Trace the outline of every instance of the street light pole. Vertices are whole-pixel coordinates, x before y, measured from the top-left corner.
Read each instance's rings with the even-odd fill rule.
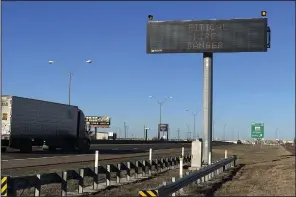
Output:
[[[226,128],[227,124],[224,124],[223,132],[223,136],[225,142],[226,140]]]
[[[185,124],[185,126],[186,126],[188,131],[187,132],[187,140],[190,140],[189,136],[190,132],[190,128],[188,124]]]
[[[167,101],[167,99],[171,98],[170,99],[173,97],[171,96],[166,97],[163,101],[159,101],[156,97],[152,96],[149,96],[149,98],[154,98],[156,100],[160,107],[160,111],[158,112],[160,112],[159,119],[159,124],[162,124],[162,108],[163,104]],[[160,131],[158,127],[158,139],[160,139]]]
[[[68,92],[68,103],[70,106],[71,102],[71,89],[72,77],[74,73],[74,72],[79,66],[79,65],[75,67],[71,73],[71,71],[67,73],[69,73],[69,77]],[[52,60],[51,60],[47,62],[49,62],[49,64],[53,64],[56,62]],[[84,62],[87,63],[89,64],[92,63],[92,60],[88,60]]]

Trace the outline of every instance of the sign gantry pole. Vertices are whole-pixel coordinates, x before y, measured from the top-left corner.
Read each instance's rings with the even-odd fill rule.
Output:
[[[209,155],[212,155],[212,129],[213,107],[213,53],[203,53],[203,132],[204,136],[203,143],[203,162],[208,164],[209,158],[210,160]]]

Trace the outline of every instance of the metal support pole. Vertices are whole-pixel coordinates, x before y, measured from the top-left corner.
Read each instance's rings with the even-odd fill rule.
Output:
[[[212,127],[213,121],[212,117],[213,111],[213,53],[204,53],[203,56],[203,132],[204,136],[203,151],[203,160],[206,164],[209,160],[209,152],[212,152]]]
[[[196,114],[193,114],[194,118],[194,125],[193,138],[196,139],[197,139],[196,130]]]
[[[160,107],[160,118],[159,116],[160,120],[159,118],[159,124],[163,123],[162,122],[162,103],[159,103]],[[160,139],[160,132],[161,132],[159,127],[158,130],[158,139]]]
[[[124,127],[125,139],[127,136],[127,129],[126,131],[127,127],[126,129],[126,123],[124,121]]]
[[[72,74],[70,71],[69,76],[69,80],[68,93],[68,103],[70,106],[71,100],[71,84],[72,78]]]
[[[225,142],[226,140],[226,128],[227,124],[224,124],[223,133],[223,138]]]

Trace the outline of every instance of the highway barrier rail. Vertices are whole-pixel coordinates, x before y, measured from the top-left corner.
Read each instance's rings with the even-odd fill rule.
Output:
[[[132,162],[125,162],[123,163],[106,165],[106,167],[98,165],[98,150],[95,156],[95,165],[93,169],[89,168],[81,168],[78,172],[74,170],[69,170],[58,173],[52,173],[40,174],[29,176],[12,177],[10,176],[3,176],[1,181],[6,180],[6,188],[4,193],[3,193],[4,189],[2,184],[2,193],[11,196],[17,196],[17,190],[24,190],[30,188],[34,188],[34,196],[41,196],[41,186],[54,183],[61,184],[61,196],[74,195],[81,195],[84,193],[89,193],[97,191],[116,185],[120,185],[124,183],[134,182],[145,179],[155,174],[179,167],[180,161],[180,157],[169,157],[153,159],[151,153],[148,160],[144,160]],[[67,191],[67,180],[78,180],[78,186],[77,191],[71,192]],[[93,186],[85,187],[84,177],[92,177]],[[191,155],[184,155],[181,164],[189,164],[191,161]],[[99,179],[100,174],[106,174],[106,181],[102,183]],[[124,177],[120,176],[122,171],[125,171]],[[130,171],[133,170],[133,175]],[[115,174],[115,176],[111,175]]]
[[[199,170],[192,173],[176,181],[175,177],[172,177],[172,182],[168,184],[164,185],[151,189],[144,189],[139,191],[139,196],[155,196],[162,197],[175,196],[178,191],[188,185],[193,183],[197,183],[205,182],[212,179],[215,175],[219,174],[227,169],[231,167],[234,167],[236,163],[237,158],[236,154],[232,156],[224,159],[210,165],[204,167]]]

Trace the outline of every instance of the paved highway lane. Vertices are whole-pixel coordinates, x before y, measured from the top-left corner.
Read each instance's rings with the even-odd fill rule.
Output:
[[[101,155],[102,154],[106,154],[110,155],[117,154],[131,154],[148,152],[151,147],[154,150],[168,149],[185,147],[186,148],[190,148],[192,144],[171,144],[173,143],[168,144],[164,143],[165,144],[161,144],[157,143],[159,144],[100,144],[102,145],[97,144],[91,145],[91,152],[90,150],[88,154],[94,154],[95,150],[99,150]],[[67,153],[60,151],[53,152],[47,151],[43,151],[41,147],[34,147],[33,152],[28,154],[26,153],[21,153],[17,150],[10,149],[5,153],[2,154],[2,161],[12,160],[13,161],[15,159],[20,160],[30,158],[54,157],[57,156],[66,156],[77,155],[77,152],[71,153],[67,152]]]

